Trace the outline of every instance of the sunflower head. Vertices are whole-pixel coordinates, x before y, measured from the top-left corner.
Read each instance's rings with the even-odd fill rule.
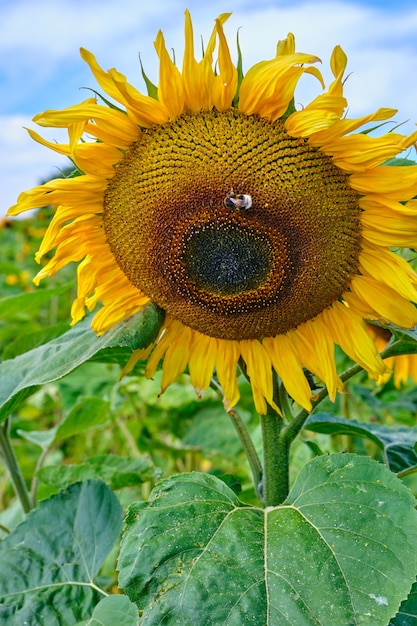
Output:
[[[104,71],[90,52],[81,50],[102,90],[118,104],[108,106],[92,98],[62,111],[47,111],[34,118],[39,125],[68,128],[69,144],[51,144],[30,130],[34,139],[71,158],[81,173],[76,178],[52,180],[21,195],[10,213],[14,215],[30,208],[52,205],[57,208],[36,259],[55,248],[55,255],[40,271],[35,281],[50,276],[72,260],[78,263],[78,295],[72,309],[74,323],[101,303],[92,325],[101,334],[151,301],[166,311],[165,320],[155,344],[133,355],[132,360],[148,357],[147,376],[151,376],[163,360],[163,390],[187,367],[197,392],[208,387],[214,371],[223,389],[226,408],[239,400],[235,366],[242,359],[253,390],[256,409],[263,414],[269,404],[274,406],[273,375],[278,374],[291,397],[308,411],[311,407],[310,387],[304,373],[306,368],[326,383],[331,399],[341,387],[333,355],[335,343],[376,378],[386,369],[365,327],[365,319],[381,320],[406,327],[416,324],[417,276],[402,257],[395,255],[390,248],[416,246],[417,166],[401,168],[383,164],[413,144],[417,137],[392,132],[375,137],[360,131],[367,122],[388,120],[394,110],[383,109],[360,119],[347,119],[343,83],[347,58],[338,46],[329,60],[334,79],[326,90],[314,55],[296,52],[293,34],[278,43],[275,57],[252,66],[244,75],[234,65],[222,26],[230,14],[219,15],[201,60],[195,58],[191,18],[186,11],[184,59],[180,70],[168,54],[162,33],[157,34],[155,46],[159,59],[159,82],[145,96],[114,69]],[[294,89],[305,73],[313,76],[322,92],[301,110],[294,108]]]

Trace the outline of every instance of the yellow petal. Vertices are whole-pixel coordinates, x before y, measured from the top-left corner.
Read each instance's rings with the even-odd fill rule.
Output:
[[[387,211],[387,216],[392,215],[396,215],[397,220],[401,221],[403,216],[412,218],[415,220],[417,216],[417,201],[413,200],[403,203],[390,199],[384,196],[379,197],[378,195],[369,195],[367,196],[362,196],[359,200],[359,205],[367,213],[372,212],[376,215],[378,211]],[[387,210],[391,211],[390,214]]]
[[[338,121],[347,104],[346,98],[324,95],[317,98],[309,105],[303,109],[294,113],[286,120],[285,125],[288,134],[294,137],[310,138],[314,134],[332,127]]]
[[[72,152],[72,159],[80,170],[84,173],[109,179],[113,177],[115,172],[114,166],[119,162],[122,156],[119,149],[114,146],[101,143],[96,143],[85,142],[78,145]]]
[[[375,113],[355,119],[342,118],[329,127],[314,133],[309,139],[309,143],[314,146],[324,148],[328,142],[332,142],[339,137],[342,137],[358,129],[362,126],[373,121],[383,121],[392,117],[398,111],[394,109],[384,108],[380,108]]]
[[[62,228],[55,239],[51,244],[58,246],[54,256],[48,263],[37,275],[34,280],[35,284],[39,284],[40,281],[47,276],[52,276],[60,269],[69,263],[81,261],[85,256],[99,252],[101,254],[105,253],[110,254],[108,246],[101,228],[101,219],[94,215],[87,214],[79,217]],[[35,257],[39,263],[39,252]]]
[[[406,260],[390,251],[380,247],[368,244],[362,251],[360,257],[361,273],[365,274],[374,278],[381,283],[385,284],[398,292],[401,296],[407,300],[417,302],[417,292],[416,288],[417,280],[417,275]]]
[[[219,340],[216,363],[216,374],[224,394],[224,402],[226,410],[232,408],[237,402],[240,396],[237,383],[237,377],[236,370],[240,355],[240,349],[238,341]]]
[[[188,363],[191,381],[194,387],[198,390],[207,389],[210,385],[211,380],[215,366],[217,357],[217,349],[218,339],[194,332],[192,338],[190,349],[190,355]]]
[[[272,120],[276,120],[284,114],[293,96],[298,79],[309,69],[304,67],[304,63],[314,63],[320,61],[316,56],[299,53],[295,53],[290,55],[281,55],[270,61],[262,61],[249,69],[241,84],[239,99],[239,110],[248,115],[254,113]]]
[[[361,193],[368,194],[377,194],[384,195],[393,200],[405,201],[414,197],[417,193],[417,165],[404,167],[382,166],[359,173],[353,173],[350,178],[349,182],[353,189]]]
[[[174,340],[175,341],[181,334],[184,327],[180,321],[171,319],[167,316],[156,341],[155,342],[155,348],[150,356],[145,371],[146,378],[153,378],[159,363]]]
[[[182,328],[178,328],[175,336],[171,337],[171,341],[166,351],[163,362],[162,371],[161,389],[163,393],[169,385],[170,386],[186,368],[189,359],[190,351],[190,347],[193,331],[188,327],[181,324]]]
[[[197,103],[196,97],[199,99],[198,86],[196,90],[194,86],[197,83],[198,65],[194,55],[194,40],[192,24],[190,13],[187,9],[185,12],[185,47],[184,51],[182,72],[184,84],[184,92],[185,104],[188,109],[197,112],[201,109],[199,101]]]
[[[287,334],[274,337],[264,338],[262,343],[270,358],[273,366],[278,375],[281,379],[289,395],[301,406],[310,412],[312,407],[311,402],[311,390],[302,368],[302,363],[291,338],[291,334]]]
[[[358,276],[354,277],[351,283],[352,292],[373,308],[377,315],[382,319],[405,328],[412,328],[417,322],[417,308],[400,296],[397,291],[367,276]]]
[[[71,149],[69,144],[58,144],[54,142],[50,142],[43,138],[37,133],[31,129],[27,128],[27,130],[31,138],[36,141],[42,145],[51,149],[60,154],[70,157],[71,153]]]
[[[355,314],[340,302],[336,302],[329,308],[323,311],[325,322],[334,342],[338,344],[346,354],[376,378],[387,370],[380,357],[374,343],[366,330],[365,324],[361,316]]]
[[[166,319],[164,324],[161,328],[158,336],[155,342],[155,347],[149,357],[145,370],[145,376],[150,379],[152,379],[157,369],[159,362],[160,362],[169,346],[171,334],[170,330],[170,321]]]
[[[213,84],[213,104],[218,111],[223,111],[230,108],[236,92],[238,79],[237,75],[237,71],[232,62],[229,49],[222,25],[221,21],[217,18],[216,23],[216,27],[219,40],[219,51],[218,55],[219,75],[215,76]]]
[[[409,247],[413,248],[417,247],[417,212],[412,200],[405,204],[401,204],[385,198],[379,198],[368,196],[360,197],[359,204],[364,210],[361,216],[362,236],[368,241],[379,246],[392,247]]]
[[[145,361],[148,357],[153,347],[153,344],[150,344],[147,348],[135,350],[132,354],[128,361],[123,368],[121,374],[120,378],[122,378],[132,371],[136,364],[140,361]]]
[[[83,123],[85,132],[103,140],[105,135],[108,142],[119,147],[123,147],[137,140],[139,132],[137,125],[133,123],[125,113],[121,111],[97,104],[95,98],[90,98],[77,105],[71,106],[61,110],[49,110],[35,116],[33,119],[38,125],[45,127],[52,127],[65,128],[72,125]]]
[[[330,66],[333,74],[336,79],[342,78],[347,65],[347,56],[343,50],[340,46],[336,46],[333,50],[330,61]]]
[[[342,80],[347,61],[347,57],[340,47],[336,47],[333,51],[331,59],[331,67],[336,79],[330,86],[327,92],[316,97],[313,101],[299,111],[295,112],[288,117],[285,124],[287,132],[292,136],[296,137],[311,138],[331,128],[339,122],[347,106],[347,102],[343,95],[343,85]]]
[[[106,107],[101,107],[96,104],[95,98],[89,98],[78,104],[71,106],[61,110],[47,110],[34,116],[33,121],[40,126],[45,127],[67,128],[69,125],[76,124],[80,122],[85,122],[89,119],[91,112],[101,109],[106,109]]]
[[[343,388],[342,384],[337,374],[334,356],[334,344],[330,337],[322,317],[319,317],[300,325],[291,335],[301,359],[308,370],[319,377],[326,385],[331,400],[334,401],[337,391]]]
[[[293,33],[289,33],[286,39],[278,41],[277,47],[276,56],[292,54],[296,53],[295,52],[295,38]]]
[[[266,414],[267,410],[267,403],[277,411],[280,412],[273,399],[273,390],[272,367],[271,360],[267,352],[261,343],[256,340],[241,340],[239,343],[242,357],[246,364],[246,371],[251,383],[254,402],[256,411],[260,414]]]
[[[395,357],[393,361],[394,383],[395,387],[399,389],[403,384],[407,383],[409,377],[413,379],[415,383],[417,379],[417,355],[403,355]]]
[[[100,86],[112,97],[126,108],[128,115],[140,126],[147,127],[168,121],[168,112],[164,106],[148,96],[143,95],[131,85],[127,81],[125,76],[113,68],[106,72],[99,66],[93,54],[81,47],[81,56],[89,65],[91,70]]]
[[[55,243],[61,229],[65,224],[83,215],[91,215],[92,205],[88,203],[80,203],[75,207],[62,205],[58,207],[45,233],[38,252],[37,251],[36,258],[38,263],[44,255],[55,247],[56,243]]]
[[[138,291],[134,292],[129,296],[125,291],[122,299],[122,290],[120,290],[121,294],[116,300],[114,288],[111,293],[114,297],[106,302],[104,305],[93,318],[92,327],[95,332],[99,335],[110,329],[123,320],[138,312],[149,302],[149,298],[142,295]],[[124,285],[122,281],[120,286]],[[94,306],[88,309],[94,308]],[[110,294],[109,290],[108,295]]]
[[[147,128],[165,123],[169,120],[169,113],[165,106],[149,96],[142,94],[126,81],[126,77],[115,69],[110,69],[109,74],[125,103],[127,114],[141,127]]]
[[[166,49],[164,38],[160,30],[156,36],[155,46],[159,59],[159,74],[158,97],[159,102],[166,107],[169,114],[170,119],[174,119],[180,115],[184,109],[184,95],[181,75],[178,69],[174,64]]]
[[[413,142],[417,140],[417,132],[407,137],[394,133],[390,133],[377,137],[359,133],[339,138],[333,142],[327,143],[322,149],[323,153],[333,156],[333,162],[339,167],[348,171],[349,173],[375,167],[394,157],[410,146]]]
[[[194,44],[192,22],[188,9],[185,13],[185,46],[182,71],[184,90],[185,104],[186,108],[196,113],[202,110],[210,110],[214,105],[214,85],[216,77],[213,68],[213,56],[219,31],[219,25],[223,24],[231,14],[227,13],[219,15],[205,51],[202,61],[197,62],[194,55]],[[226,86],[217,85],[216,92],[217,104],[222,105],[222,99],[227,98],[227,94],[233,90],[233,83],[225,78]],[[222,59],[222,64],[225,64],[227,70],[230,70],[230,65],[227,60],[228,54],[224,46],[225,41],[220,52]]]
[[[56,206],[63,204],[90,201],[95,205],[100,201],[103,192],[107,185],[107,181],[103,179],[88,175],[77,177],[70,179],[54,179],[24,192],[19,195],[17,204],[10,207],[8,215],[17,215],[29,209],[41,208],[47,206]]]
[[[125,105],[124,99],[120,99],[120,94],[118,90],[115,86],[114,81],[110,78],[109,74],[102,69],[99,65],[94,55],[90,52],[84,48],[80,48],[80,54],[83,60],[89,65],[90,69],[98,83],[102,87],[106,93],[112,97],[117,101]]]

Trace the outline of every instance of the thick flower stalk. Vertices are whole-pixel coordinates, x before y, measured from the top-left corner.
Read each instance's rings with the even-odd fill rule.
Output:
[[[160,32],[154,41],[159,60],[159,83],[144,96],[115,69],[104,71],[90,52],[81,50],[100,87],[116,106],[92,98],[61,111],[47,111],[33,118],[40,126],[67,128],[68,144],[49,143],[31,130],[33,139],[70,158],[81,174],[71,179],[55,179],[21,194],[10,215],[51,204],[56,210],[37,256],[38,260],[55,248],[55,253],[37,275],[36,283],[73,261],[78,262],[78,295],[72,307],[73,324],[101,304],[91,324],[101,334],[151,301],[163,308],[167,317],[154,345],[133,355],[132,360],[147,359],[146,375],[152,377],[161,361],[163,391],[187,368],[198,394],[208,387],[214,372],[222,388],[228,410],[238,402],[237,363],[242,360],[251,383],[256,410],[263,415],[274,404],[273,371],[279,376],[291,397],[307,411],[311,409],[311,390],[304,372],[306,368],[325,383],[332,400],[342,385],[335,366],[334,348],[337,344],[375,379],[386,369],[366,329],[365,320],[377,320],[409,328],[417,323],[417,276],[404,259],[392,252],[393,247],[417,247],[417,166],[397,167],[383,164],[411,146],[417,140],[417,132],[407,136],[394,132],[373,136],[363,132],[367,124],[385,122],[396,112],[385,108],[358,119],[346,118],[347,103],[342,90],[347,58],[339,46],[334,49],[330,62],[334,80],[326,90],[315,55],[296,52],[293,34],[278,43],[276,57],[252,66],[243,78],[232,61],[223,26],[228,14],[219,16],[200,62],[195,57],[191,19],[186,11],[184,60],[181,71],[172,61]],[[324,90],[300,111],[293,108],[294,89],[306,73]]]

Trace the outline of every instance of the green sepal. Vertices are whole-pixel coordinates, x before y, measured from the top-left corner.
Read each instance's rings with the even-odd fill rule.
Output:
[[[284,121],[291,115],[296,111],[294,98],[292,98],[288,105],[287,109],[283,115],[281,119]]]
[[[390,159],[383,163],[383,165],[388,166],[415,166],[416,162],[412,160],[406,158],[396,157],[395,157]]]
[[[126,114],[126,110],[122,109],[107,99],[100,93],[94,89],[89,87],[87,87],[83,88],[92,92],[103,102],[110,108]]]
[[[139,56],[139,60],[141,68],[141,73],[146,85],[148,96],[152,98],[157,101],[158,101],[158,89],[156,85],[151,81],[145,72],[140,55]]]
[[[239,97],[241,85],[244,77],[243,72],[243,62],[241,49],[239,39],[239,30],[238,28],[236,39],[237,51],[238,55],[237,62],[237,70],[238,80],[237,87],[235,95],[233,99],[232,106],[237,108],[239,101]]]

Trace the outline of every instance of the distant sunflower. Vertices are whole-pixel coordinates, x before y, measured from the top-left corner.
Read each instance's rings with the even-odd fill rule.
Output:
[[[377,383],[382,384],[386,383],[393,376],[394,385],[398,389],[410,379],[417,383],[417,354],[405,354],[384,359],[385,363],[389,369],[377,379]],[[392,337],[392,334],[389,329],[372,324],[368,324],[367,329],[374,341],[379,352],[382,352],[387,346]]]
[[[355,132],[367,123],[389,119],[396,111],[388,108],[358,119],[344,118],[343,76],[348,59],[339,46],[334,49],[330,63],[334,79],[329,88],[301,110],[294,110],[293,101],[295,86],[303,74],[313,75],[325,89],[321,74],[312,64],[320,61],[315,55],[296,53],[293,34],[278,43],[276,57],[252,66],[245,76],[233,65],[222,25],[230,14],[219,15],[201,61],[195,59],[191,18],[186,11],[184,60],[181,72],[168,54],[161,31],[154,42],[159,59],[159,82],[157,89],[148,82],[149,96],[138,92],[117,69],[103,70],[89,51],[80,50],[101,88],[124,109],[90,99],[61,111],[48,111],[33,118],[40,126],[68,128],[69,144],[51,144],[30,130],[32,138],[71,159],[82,174],[74,178],[53,180],[22,194],[10,215],[51,204],[57,209],[36,257],[38,261],[55,247],[55,255],[36,276],[35,283],[74,260],[78,264],[78,296],[72,307],[73,324],[102,302],[91,325],[100,334],[153,301],[167,314],[156,344],[132,358],[148,358],[146,373],[151,378],[163,360],[162,390],[169,386],[187,367],[196,391],[207,389],[214,371],[223,389],[227,409],[239,399],[235,365],[242,359],[251,382],[256,409],[262,414],[273,401],[273,369],[298,404],[311,410],[311,391],[302,367],[324,380],[332,400],[342,387],[333,358],[336,343],[375,378],[386,370],[365,328],[364,319],[379,319],[407,328],[417,323],[417,275],[390,247],[417,245],[417,166],[397,167],[382,164],[413,144],[417,138],[392,132],[377,137]]]

